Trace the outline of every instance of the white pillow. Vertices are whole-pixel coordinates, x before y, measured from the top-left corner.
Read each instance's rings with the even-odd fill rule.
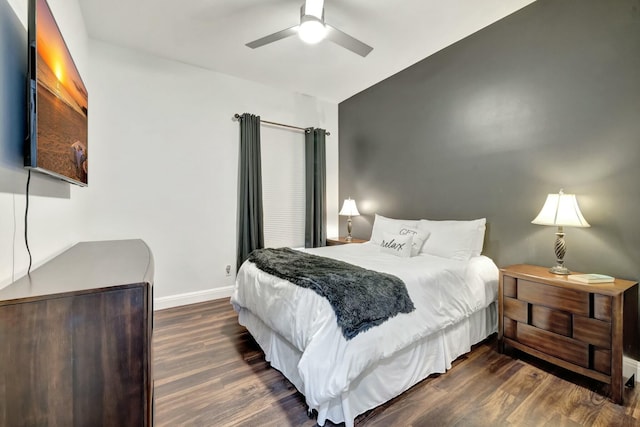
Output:
[[[380,244],[381,252],[389,253],[401,257],[410,257],[412,248],[413,239],[413,235],[406,235],[394,234],[383,232],[383,237]]]
[[[474,220],[468,221],[454,221],[450,220],[446,221],[420,220],[419,229],[423,231],[430,232],[430,236],[422,248],[422,253],[426,253],[447,258],[467,261],[472,257],[480,255],[482,251],[486,226],[486,217]]]
[[[403,224],[400,229],[399,232],[400,235],[411,235],[413,238],[411,256],[417,256],[420,252],[425,242],[428,238],[430,234],[429,232],[420,230],[418,228],[412,227],[406,224]]]
[[[398,234],[402,225],[406,225],[414,228],[418,228],[419,220],[412,220],[394,219],[375,214],[375,219],[370,240],[371,242],[379,245],[383,237],[383,233],[386,232],[393,234]]]

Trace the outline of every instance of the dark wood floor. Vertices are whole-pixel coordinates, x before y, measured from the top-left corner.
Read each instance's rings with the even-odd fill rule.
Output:
[[[155,312],[154,351],[156,426],[315,426],[315,420],[307,417],[304,399],[282,375],[266,363],[262,352],[244,328],[238,325],[236,313],[225,299]],[[431,376],[395,399],[358,417],[356,426],[640,426],[640,395],[638,388],[625,390],[625,406],[615,405],[603,396],[607,387],[518,354],[519,358],[497,353],[495,336],[456,361],[452,369],[445,374]]]

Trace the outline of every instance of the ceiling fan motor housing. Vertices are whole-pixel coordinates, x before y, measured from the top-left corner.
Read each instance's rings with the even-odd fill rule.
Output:
[[[298,33],[301,39],[307,43],[314,44],[325,38],[327,30],[324,20],[324,8],[322,8],[322,13],[318,16],[311,14],[307,14],[306,6],[304,4],[300,10],[300,23]]]

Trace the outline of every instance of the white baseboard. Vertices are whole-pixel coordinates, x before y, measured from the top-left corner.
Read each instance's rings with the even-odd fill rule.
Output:
[[[637,383],[640,379],[640,362],[633,359],[627,357],[623,357],[623,377],[625,381],[633,375],[635,374],[635,380]]]
[[[191,304],[224,298],[229,298],[231,295],[233,290],[233,286],[225,286],[227,287],[216,288],[202,291],[198,291],[156,298],[154,300],[154,310],[160,310],[184,305]]]

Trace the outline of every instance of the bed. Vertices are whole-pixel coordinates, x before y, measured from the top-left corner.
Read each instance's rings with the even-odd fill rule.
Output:
[[[472,345],[481,341],[497,330],[496,306],[498,270],[492,260],[480,254],[484,230],[484,220],[471,226],[476,236],[481,230],[482,237],[479,244],[475,235],[464,244],[474,249],[452,257],[444,253],[433,254],[436,244],[441,252],[443,243],[439,243],[441,222],[429,232],[423,230],[427,238],[419,244],[427,251],[418,250],[411,256],[398,256],[381,248],[391,237],[398,238],[398,229],[419,228],[420,222],[393,220],[376,216],[371,241],[367,243],[307,249],[303,252],[346,262],[366,269],[393,275],[402,280],[416,309],[408,313],[399,313],[377,326],[367,329],[348,339],[338,325],[335,311],[327,300],[310,289],[299,286],[260,269],[252,261],[246,261],[239,270],[231,302],[238,313],[239,323],[245,326],[265,353],[266,360],[285,375],[305,397],[309,410],[317,410],[317,423],[322,426],[327,419],[335,423],[344,422],[347,427],[353,426],[355,417],[395,397],[431,374],[445,372],[457,357],[470,351]],[[446,230],[449,236],[444,246],[460,246],[460,242],[452,244],[456,234]],[[434,241],[430,249],[426,244],[432,237]]]

